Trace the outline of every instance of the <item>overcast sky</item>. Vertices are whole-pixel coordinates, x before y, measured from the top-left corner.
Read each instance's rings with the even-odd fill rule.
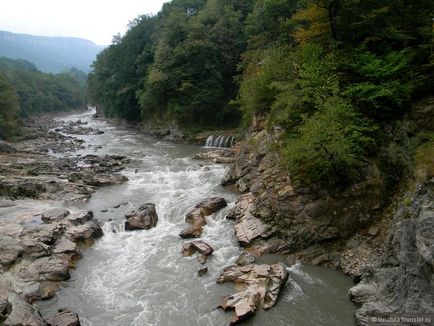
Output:
[[[143,14],[155,14],[160,10],[164,2],[168,2],[168,0],[49,0],[1,0],[0,21],[0,30],[4,30],[17,33],[52,36],[74,36],[89,39],[100,45],[110,45],[113,35],[119,33],[123,34],[129,21]]]

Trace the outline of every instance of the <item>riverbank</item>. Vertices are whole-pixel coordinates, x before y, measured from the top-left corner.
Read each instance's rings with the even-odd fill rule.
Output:
[[[434,215],[433,198],[433,180],[426,171],[419,171],[420,177],[414,181],[403,184],[401,193],[391,193],[386,190],[385,181],[374,163],[367,164],[363,179],[343,190],[334,190],[301,186],[292,182],[289,173],[280,167],[278,154],[270,146],[279,142],[279,130],[269,132],[260,128],[252,128],[248,138],[244,143],[230,168],[222,181],[222,185],[235,188],[243,194],[227,217],[235,221],[235,230],[238,241],[247,251],[259,255],[278,253],[284,254],[290,263],[300,262],[339,270],[352,277],[357,284],[349,291],[350,298],[360,307],[356,314],[356,325],[368,325],[373,318],[400,316],[425,316],[434,313],[432,302],[434,290],[432,282],[434,249],[433,244]]]
[[[92,146],[72,135],[93,135],[102,133],[100,130],[89,128],[79,120],[67,124],[51,115],[45,115],[23,121],[23,134],[19,142],[14,144],[2,143],[2,150],[0,154],[0,223],[0,314],[5,318],[4,325],[65,325],[72,320],[78,322],[78,318],[74,313],[64,310],[50,316],[43,316],[30,304],[35,301],[52,298],[65,281],[70,278],[70,273],[80,255],[80,247],[91,245],[94,239],[101,237],[103,233],[100,223],[95,219],[92,211],[80,210],[68,210],[62,207],[62,203],[86,201],[99,187],[126,182],[127,178],[118,173],[130,159],[119,156],[73,155],[77,150]]]
[[[17,231],[8,233],[9,244],[15,244],[17,258],[6,266],[0,276],[7,279],[8,292],[18,292],[23,299],[24,290],[29,294],[25,299],[34,303],[33,307],[16,300],[13,294],[3,303],[4,313],[10,315],[14,303],[19,311],[28,311],[42,326],[48,322],[48,316],[59,314],[66,317],[80,316],[81,325],[171,325],[174,317],[180,325],[220,325],[230,323],[231,315],[215,309],[220,303],[224,309],[236,308],[237,302],[227,300],[222,304],[222,298],[234,293],[233,284],[216,284],[217,279],[224,281],[234,272],[258,285],[253,288],[245,288],[239,302],[249,317],[256,311],[256,317],[247,321],[247,325],[281,325],[286,319],[297,321],[297,325],[308,325],[312,320],[339,325],[351,324],[354,309],[346,294],[351,282],[341,275],[324,269],[313,269],[297,264],[289,268],[286,260],[279,257],[261,257],[253,264],[250,258],[238,261],[241,251],[233,231],[233,222],[225,218],[233,208],[238,194],[218,185],[228,167],[212,162],[217,158],[210,150],[188,145],[177,145],[149,138],[137,132],[113,126],[102,120],[94,119],[91,112],[87,112],[44,123],[53,131],[37,139],[29,139],[14,145],[18,151],[5,154],[2,166],[7,200],[1,202],[0,214],[7,216],[0,228]],[[201,226],[200,239],[213,249],[205,261],[202,256],[183,257],[180,252],[192,239],[183,240],[178,234],[188,225],[186,217],[203,199],[222,196],[229,205],[203,218],[206,224]],[[152,218],[149,230],[125,231],[125,216],[147,223],[146,217],[132,214],[146,202],[153,202],[159,219]],[[39,260],[55,261],[65,280],[53,279],[52,275],[38,272],[49,268]],[[263,282],[278,275],[282,276],[263,303],[250,305],[259,297],[261,302],[267,292],[261,289]],[[49,242],[47,238],[28,238],[27,229],[38,229],[37,237],[44,235],[50,230],[59,230]],[[21,245],[29,240],[43,243],[34,257]],[[98,221],[104,235],[95,242],[88,240],[100,236],[100,231],[84,230]],[[275,301],[280,287],[280,300],[269,312],[260,310]],[[57,247],[66,243],[67,254],[59,253]],[[84,239],[70,236],[78,230],[82,230]],[[238,269],[223,269],[237,263],[245,266]],[[304,310],[305,305],[315,310],[315,314]],[[22,181],[23,186],[17,189],[11,186]],[[238,313],[233,317],[244,319],[243,314]],[[37,189],[27,194],[22,189]],[[45,216],[56,207],[52,217]],[[22,199],[31,194],[35,199]],[[338,310],[332,308],[330,304],[340,306]],[[194,156],[209,159],[199,161]],[[234,288],[240,292],[240,283]],[[328,298],[332,291],[334,299]],[[42,318],[33,308],[40,311]]]

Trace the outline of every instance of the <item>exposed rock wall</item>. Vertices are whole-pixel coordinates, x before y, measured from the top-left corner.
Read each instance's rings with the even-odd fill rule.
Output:
[[[380,212],[384,202],[383,187],[383,182],[377,169],[374,165],[366,167],[366,178],[345,191],[333,193],[320,189],[304,188],[296,188],[291,181],[291,177],[287,172],[280,168],[278,155],[271,149],[270,145],[278,140],[278,132],[269,133],[263,130],[252,134],[221,183],[226,186],[233,185],[242,192],[249,194],[249,211],[250,221],[254,217],[267,224],[275,230],[274,234],[285,241],[285,251],[291,251],[301,249],[320,243],[349,238],[359,230],[372,224],[375,219],[376,213]],[[239,206],[246,205],[241,203],[234,209],[247,211]],[[240,222],[246,221],[239,216]],[[267,229],[268,237],[272,235]],[[254,244],[250,240],[247,245]]]
[[[356,320],[358,325],[369,325],[373,318],[384,317],[420,317],[434,314],[434,178],[419,186],[411,198],[411,203],[402,204],[397,211],[392,221],[388,238],[383,251],[383,255],[379,263],[372,267],[365,270],[359,283],[350,290],[350,294],[353,300],[361,306],[356,314]]]

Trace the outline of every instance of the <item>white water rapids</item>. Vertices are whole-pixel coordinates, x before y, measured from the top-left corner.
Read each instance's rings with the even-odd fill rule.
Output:
[[[235,293],[232,284],[218,285],[216,279],[223,268],[235,261],[241,250],[235,238],[232,223],[224,218],[238,196],[220,186],[220,181],[228,166],[193,160],[194,154],[206,150],[197,146],[177,145],[153,139],[130,129],[124,129],[93,118],[92,111],[62,118],[67,121],[81,120],[88,122],[87,126],[103,130],[105,134],[97,135],[75,136],[85,140],[87,148],[70,155],[103,154],[122,154],[133,160],[122,173],[130,180],[122,185],[103,188],[97,191],[87,203],[70,203],[65,205],[94,211],[96,218],[104,224],[105,235],[91,247],[82,251],[83,256],[69,280],[53,299],[38,304],[46,314],[64,306],[79,314],[83,326],[129,326],[156,325],[160,326],[219,325],[228,325],[232,315],[216,308],[224,295]],[[336,272],[317,267],[296,265],[288,269],[293,280],[288,282],[276,307],[266,312],[261,311],[245,325],[349,325],[353,323],[354,308],[347,298],[347,291],[351,284],[351,280]],[[185,216],[200,200],[214,196],[223,196],[230,205],[208,219],[202,238],[215,249],[207,264],[209,271],[204,277],[198,278],[197,271],[201,266],[195,257],[182,258],[180,251],[183,240],[177,235],[186,225],[184,221]],[[124,214],[147,202],[155,203],[159,217],[157,227],[147,231],[123,232]],[[282,258],[270,256],[268,260],[278,260]],[[117,209],[113,207],[126,202]]]

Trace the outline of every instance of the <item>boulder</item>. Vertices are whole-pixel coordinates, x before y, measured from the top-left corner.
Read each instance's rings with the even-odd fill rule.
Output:
[[[26,302],[16,294],[11,294],[8,300],[11,306],[11,311],[4,323],[4,326],[49,326],[43,319],[38,311],[30,304]]]
[[[188,223],[192,225],[184,229],[179,235],[183,238],[196,238],[201,236],[203,228],[206,224],[205,216],[211,215],[227,205],[225,199],[221,197],[212,197],[204,200],[197,204],[194,209],[187,214],[185,220]]]
[[[51,253],[51,247],[48,245],[37,239],[25,239],[19,242],[22,248],[22,253],[28,256],[32,257],[37,258],[50,255]]]
[[[45,212],[42,214],[42,218],[41,218],[43,222],[48,223],[58,222],[62,220],[70,214],[70,213],[68,210],[60,208],[56,208]]]
[[[56,240],[60,239],[64,231],[64,227],[56,223],[52,223],[50,224],[45,224],[37,225],[29,224],[25,226],[21,233],[21,239],[34,239],[42,242],[45,244],[49,245],[53,244]]]
[[[158,220],[158,216],[156,211],[155,204],[147,203],[140,206],[137,210],[133,211],[125,216],[127,220],[125,223],[125,230],[148,230],[156,226]]]
[[[239,243],[243,246],[247,246],[251,245],[254,240],[258,238],[267,238],[271,236],[274,232],[273,228],[263,222],[252,214],[252,212],[255,208],[252,202],[253,201],[251,192],[240,197],[234,208],[225,218],[236,220],[238,222],[235,226],[235,233]]]
[[[253,264],[255,261],[255,257],[254,255],[247,252],[243,252],[237,259],[235,263],[239,266],[245,266],[251,264]]]
[[[81,212],[69,216],[66,220],[68,223],[75,226],[82,225],[91,220],[92,220],[94,215],[92,211],[81,211]]]
[[[205,275],[208,271],[208,268],[207,267],[203,267],[199,269],[197,274],[198,274],[199,277],[201,277]]]
[[[96,220],[92,220],[92,221],[87,222],[83,225],[74,226],[67,229],[66,233],[66,237],[73,242],[83,241],[91,239],[95,239],[100,237],[104,234],[100,225]]]
[[[202,240],[195,240],[193,241],[184,243],[182,247],[182,248],[181,252],[183,256],[190,256],[198,252],[206,257],[212,254],[214,250],[211,246],[204,241]]]
[[[260,295],[258,291],[248,289],[227,297],[225,297],[219,307],[225,311],[230,310],[234,310],[233,317],[229,325],[234,325],[238,324],[247,319],[254,316],[260,304]]]
[[[70,278],[69,269],[69,262],[63,258],[59,256],[51,256],[49,257],[43,257],[38,259],[25,268],[22,269],[19,273],[20,277],[24,279],[39,281],[62,281]]]
[[[56,314],[45,319],[50,326],[79,326],[81,325],[77,314],[67,310],[61,310]]]
[[[0,265],[8,265],[13,263],[18,257],[21,254],[22,250],[18,240],[6,235],[1,235],[0,238]]]
[[[230,325],[234,325],[254,315],[257,310],[261,307],[264,309],[270,309],[276,304],[278,296],[288,277],[288,274],[285,267],[281,264],[267,265],[260,265],[252,264],[244,266],[230,266],[224,269],[216,282],[221,283],[230,281],[236,283],[241,291],[224,299],[220,306],[223,310],[234,309],[234,315]]]
[[[53,252],[55,254],[59,254],[66,253],[64,254],[76,253],[77,251],[77,247],[76,243],[72,242],[72,241],[65,237],[62,237],[61,239],[57,241],[54,247]]]

